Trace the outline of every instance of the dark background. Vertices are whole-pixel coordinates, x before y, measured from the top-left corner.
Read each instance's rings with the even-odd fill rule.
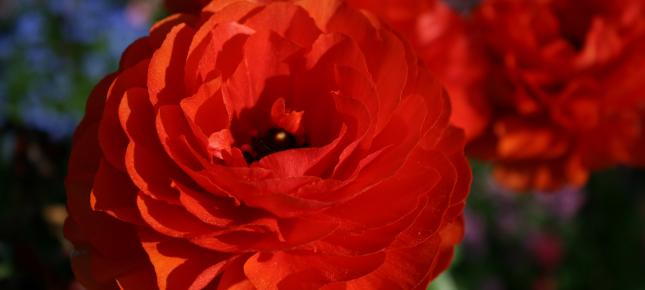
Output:
[[[0,289],[84,289],[74,281],[67,257],[71,247],[62,237],[62,223],[66,215],[63,183],[71,135],[82,114],[86,98],[93,85],[104,75],[115,69],[120,54],[129,43],[146,33],[151,23],[163,15],[158,1],[78,0],[0,0]],[[475,180],[466,213],[467,228],[466,239],[459,249],[452,268],[430,286],[433,290],[596,289],[645,290],[645,170],[617,168],[594,174],[587,187],[582,189],[568,188],[553,194],[509,192],[497,186],[490,176],[490,167],[473,161]],[[463,10],[473,4],[462,4],[474,1],[458,1],[452,6]]]

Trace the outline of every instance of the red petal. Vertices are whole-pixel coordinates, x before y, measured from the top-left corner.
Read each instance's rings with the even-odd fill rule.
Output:
[[[315,255],[300,254],[283,252],[275,252],[273,253],[257,253],[248,260],[244,266],[244,273],[257,289],[316,289],[326,284],[354,279],[358,278],[371,272],[383,264],[384,254],[379,254],[356,257],[350,257]]]
[[[185,79],[188,91],[193,92],[202,83],[209,80],[211,76],[221,73],[228,77],[236,68],[242,58],[242,47],[249,35],[255,32],[248,27],[235,22],[223,23],[215,22],[215,18],[211,18],[199,29],[193,38],[186,63],[185,74]]]
[[[263,10],[256,14],[249,17],[245,24],[256,30],[267,30],[275,32],[284,38],[304,48],[310,47],[320,33],[320,31],[306,11],[301,8],[291,3],[283,2],[273,2],[266,6]]]
[[[146,290],[157,290],[156,281],[156,275],[152,266],[148,264],[148,267],[143,267],[138,271],[134,271],[126,275],[121,276],[117,278],[117,283],[120,289],[125,290],[129,289]]]
[[[224,198],[215,196],[209,193],[195,191],[189,187],[176,184],[180,193],[180,200],[185,209],[200,220],[206,223],[219,227],[229,227],[235,224],[241,224],[256,219],[260,216],[260,211],[240,205],[236,205],[234,200],[230,198]]]
[[[220,1],[212,1],[207,5],[203,9],[204,12],[209,12],[213,13],[214,17],[223,18],[221,21],[234,21],[238,20],[242,18],[250,12],[260,7],[264,6],[261,2],[251,1],[227,0],[222,0]]]
[[[195,134],[200,134],[206,137],[220,130],[229,128],[232,116],[229,112],[230,105],[225,102],[220,91],[221,85],[221,79],[217,78],[200,86],[199,90],[192,96],[186,98],[181,101],[180,105],[184,112],[192,127],[199,129]]]
[[[144,37],[137,40],[126,48],[121,58],[119,68],[120,70],[124,70],[137,64],[142,61],[151,57],[153,52],[155,48],[152,39],[149,37]]]
[[[222,270],[230,256],[225,254],[213,252],[190,244],[185,241],[167,238],[158,235],[147,231],[141,231],[140,234],[143,246],[155,270],[159,289],[202,289],[211,283],[211,281],[221,274]]]
[[[86,182],[90,184],[94,176],[94,173],[98,170],[101,153],[98,141],[98,129],[103,110],[108,89],[114,78],[114,74],[104,78],[94,89],[88,99],[85,116],[76,130],[73,140],[73,148],[68,163],[68,173],[65,183],[78,182]]]
[[[150,32],[150,37],[156,51],[160,47],[165,40],[167,35],[176,27],[182,25],[187,25],[193,27],[200,19],[194,15],[184,14],[173,14],[157,22],[151,27]]]
[[[356,224],[350,220],[339,222],[342,224],[341,228],[330,235],[320,240],[308,244],[304,248],[311,249],[317,252],[334,255],[357,256],[376,253],[387,250],[399,233],[411,225],[418,216],[420,211],[427,206],[427,199],[421,197],[415,209],[413,206],[405,213],[398,217],[394,222],[390,221],[386,224],[368,228],[363,224]]]
[[[426,113],[423,109],[423,101],[420,97],[415,95],[404,99],[393,115],[391,121],[375,139],[371,149],[374,155],[373,160],[364,159],[360,162],[358,168],[362,171],[353,173],[353,176],[348,178],[345,186],[327,195],[337,200],[342,199],[348,199],[359,194],[383,181],[386,178],[391,176],[396,173],[418,141],[422,132],[418,126],[421,120],[424,120]],[[392,144],[392,140],[396,140],[396,144]],[[365,163],[369,160],[369,164]]]
[[[245,262],[248,258],[248,256],[238,256],[231,261],[227,264],[221,279],[217,286],[216,290],[257,290],[246,277],[243,267]]]
[[[183,78],[187,54],[190,42],[194,34],[193,29],[183,23],[176,26],[169,32],[160,48],[156,50],[151,59],[147,75],[147,84],[152,104],[156,106],[159,103],[176,103],[184,97],[184,91]]]
[[[356,223],[361,227],[374,227],[390,223],[397,220],[416,207],[420,197],[432,190],[442,177],[443,173],[442,168],[432,166],[436,160],[436,152],[427,151],[417,148],[406,158],[405,162],[396,174],[348,201],[337,205],[326,213]],[[392,192],[398,192],[397,198],[392,200]],[[381,213],[375,216],[375,212]]]
[[[436,238],[427,241],[415,247],[387,251],[385,260],[380,268],[363,277],[347,282],[345,287],[349,290],[372,289],[382,289],[403,290],[420,288],[424,289],[426,282],[427,271],[431,266],[434,258],[438,252],[440,244],[440,240]]]
[[[119,170],[126,171],[124,161],[125,152],[128,142],[127,137],[120,125],[118,113],[120,104],[126,91],[130,89],[145,87],[145,75],[148,68],[148,61],[145,60],[119,73],[112,84],[109,90],[98,134],[99,141],[104,156],[111,165]]]
[[[339,144],[345,137],[346,127],[343,127],[339,136],[332,142],[324,147],[316,148],[292,149],[271,154],[263,158],[257,163],[253,165],[259,167],[268,169],[279,178],[297,177],[307,175],[314,176],[318,176],[324,172],[330,172],[333,164],[333,155],[337,156],[340,152]]]
[[[260,31],[249,37],[244,47],[243,59],[229,81],[227,81],[223,87],[224,96],[233,107],[237,117],[245,109],[255,108],[265,87],[265,83],[269,78],[280,75],[288,75],[289,71],[288,58],[300,50],[296,45],[273,32]]]
[[[155,200],[145,195],[139,194],[137,200],[137,205],[143,219],[147,223],[157,232],[173,237],[191,237],[200,236],[213,232],[218,228],[213,228],[195,217],[187,213],[183,208],[165,203],[163,201]]]
[[[303,111],[291,111],[287,112],[286,104],[284,98],[278,98],[273,104],[271,108],[271,119],[274,124],[292,134],[297,135],[302,132],[303,127],[301,125],[302,118],[304,113]]]
[[[178,203],[178,193],[171,187],[171,183],[180,180],[189,184],[190,181],[177,167],[164,151],[154,131],[155,125],[153,108],[145,89],[131,89],[126,94],[120,105],[120,121],[128,136],[129,142],[125,155],[126,168],[133,182],[145,193],[156,198],[162,199],[170,203]]]
[[[132,183],[128,176],[109,165],[108,163],[102,160],[99,169],[96,174],[90,199],[92,209],[96,211],[101,211],[123,221],[131,223],[142,223],[141,217],[136,209],[136,197],[138,190]],[[116,192],[119,194],[114,194]]]
[[[342,1],[334,0],[327,1],[309,0],[297,1],[296,4],[304,8],[314,20],[317,26],[325,31],[327,30],[328,23],[336,14],[338,10],[339,10],[343,3]]]

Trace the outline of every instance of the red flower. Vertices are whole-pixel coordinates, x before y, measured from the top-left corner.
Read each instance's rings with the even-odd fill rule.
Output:
[[[489,63],[487,75],[496,75],[482,89],[487,95],[494,116],[485,135],[470,144],[471,151],[495,162],[495,175],[507,186],[518,189],[554,190],[565,184],[583,185],[591,171],[619,164],[630,165],[645,165],[645,133],[642,129],[645,124],[645,85],[642,81],[645,70],[645,4],[641,1],[630,0],[614,1],[587,1],[584,6],[573,0],[563,1],[491,0],[485,2],[474,14],[474,25],[482,29],[478,44],[485,48]]]
[[[423,289],[429,281],[448,266],[454,247],[463,237],[462,213],[471,175],[463,153],[464,133],[448,125],[449,104],[440,86],[421,68],[411,50],[394,34],[371,17],[345,7],[337,1],[312,0],[264,4],[254,1],[213,1],[198,15],[174,15],[154,26],[149,36],[137,41],[124,53],[119,71],[103,80],[90,96],[85,117],[75,135],[67,182],[70,217],[66,224],[66,236],[77,246],[72,265],[79,280],[90,289],[167,289]]]
[[[599,0],[587,1],[584,6],[573,0],[487,0],[471,12],[461,17],[436,1],[349,0],[360,6],[373,9],[409,37],[431,70],[446,84],[454,106],[453,123],[465,129],[470,141],[468,150],[471,154],[495,162],[495,175],[508,187],[518,190],[534,189],[553,190],[565,184],[582,185],[591,171],[619,164],[632,165],[645,165],[645,116],[645,86],[641,80],[645,74],[645,4],[637,0],[603,1]]]

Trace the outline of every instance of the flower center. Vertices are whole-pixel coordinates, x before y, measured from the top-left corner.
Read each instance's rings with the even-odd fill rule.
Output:
[[[243,152],[245,158],[248,164],[257,161],[270,154],[291,149],[306,147],[306,144],[299,144],[296,136],[281,128],[271,128],[264,133],[264,134],[250,138],[250,148],[247,147]]]
[[[589,2],[584,8],[581,8],[576,1],[555,1],[555,12],[559,22],[563,39],[566,41],[577,51],[583,50],[587,36],[591,27],[593,18],[596,16],[602,15],[603,8],[597,4]]]

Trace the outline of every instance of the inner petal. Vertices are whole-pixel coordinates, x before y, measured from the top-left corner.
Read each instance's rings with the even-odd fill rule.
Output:
[[[301,122],[305,112],[292,110],[288,107],[284,98],[273,99],[272,106],[266,106],[271,103],[271,100],[263,100],[255,107],[239,115],[241,117],[233,121],[232,127],[233,141],[236,147],[240,148],[248,164],[255,162],[270,154],[291,149],[307,147],[307,143],[304,133],[304,129]]]
[[[334,98],[330,95],[332,90],[328,84],[317,83],[313,81],[314,75],[304,73],[297,76],[285,76],[275,77],[268,80],[262,93],[254,105],[235,114],[230,125],[230,130],[234,140],[233,145],[241,150],[248,164],[258,161],[264,157],[271,154],[292,149],[324,146],[335,140],[339,133],[340,128]],[[321,74],[317,74],[319,81]],[[303,75],[309,76],[305,79]]]

